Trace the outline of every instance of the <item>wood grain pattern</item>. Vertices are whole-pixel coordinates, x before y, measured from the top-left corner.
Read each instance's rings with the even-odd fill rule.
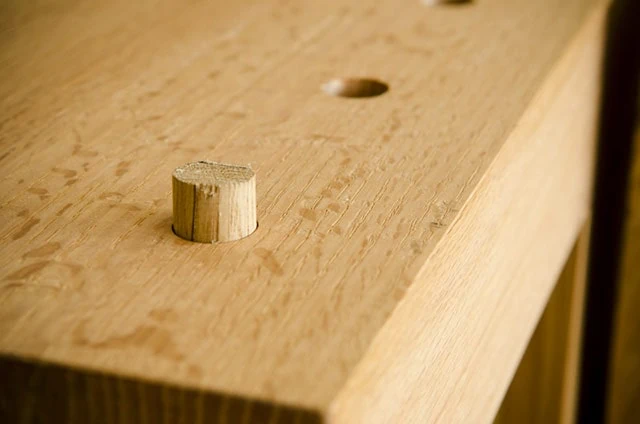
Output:
[[[0,351],[8,358],[24,358],[136,380],[230,395],[308,410],[340,422],[357,422],[387,407],[380,421],[404,408],[414,417],[481,422],[492,418],[517,362],[515,351],[522,351],[586,213],[598,50],[597,20],[570,45],[596,0],[539,1],[487,0],[463,7],[427,7],[421,3],[366,0],[235,2],[210,1],[68,2],[43,0],[37,4],[13,1],[2,4],[0,47],[0,184]],[[177,165],[204,157],[227,163],[250,163],[260,177],[257,194],[260,228],[239,242],[211,246],[186,242],[171,234],[171,172]],[[334,78],[363,76],[386,82],[390,91],[368,99],[346,99],[327,95],[320,86]]]
[[[604,6],[594,14],[547,80],[447,233],[424,266],[402,301],[377,335],[368,351],[332,405],[330,416],[337,422],[491,422],[495,415],[548,298],[588,213],[591,187],[604,11]]]
[[[625,225],[624,253],[622,261],[622,268],[619,301],[616,318],[615,337],[611,372],[612,376],[608,399],[608,421],[613,424],[621,424],[632,423],[640,421],[640,408],[638,404],[640,392],[640,321],[637,316],[640,305],[640,272],[638,262],[640,255],[640,124],[636,131],[634,148],[635,156],[629,195],[629,208]]]
[[[580,236],[549,299],[545,310],[530,341],[507,393],[502,403],[494,423],[499,424],[520,423],[518,424],[555,423],[570,424],[575,423],[576,399],[578,382],[580,339],[585,290],[589,224],[587,223]]]
[[[229,394],[187,389],[168,385],[75,369],[70,369],[50,364],[26,362],[16,358],[0,357],[0,372],[3,384],[18,389],[4,391],[0,405],[0,417],[3,423],[125,423],[144,424],[148,423],[223,424],[249,423],[280,424],[314,424],[322,422],[319,413],[301,408],[291,408],[260,401],[250,401],[245,398]]]
[[[567,319],[568,321],[567,338],[565,342],[565,348],[563,378],[559,422],[569,424],[575,423],[578,416],[578,405],[580,386],[580,362],[582,358],[583,348],[584,316],[586,307],[585,302],[587,286],[588,267],[591,238],[592,219],[590,218],[585,225],[577,241],[573,255],[574,262],[566,267],[573,266],[573,281],[569,303],[563,305],[569,310]]]

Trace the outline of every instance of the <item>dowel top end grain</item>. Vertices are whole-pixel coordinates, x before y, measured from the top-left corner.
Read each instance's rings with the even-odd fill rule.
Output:
[[[226,164],[203,160],[203,161],[192,162],[175,169],[173,173],[173,177],[187,184],[201,185],[203,184],[217,186],[227,183],[240,183],[249,181],[255,177],[254,171],[248,166],[242,166]]]
[[[250,167],[225,164],[207,161],[199,161],[184,165],[174,170],[173,175],[173,231],[180,237],[188,240],[207,243],[214,242],[234,241],[248,236],[257,228],[256,209],[256,194],[255,173]]]

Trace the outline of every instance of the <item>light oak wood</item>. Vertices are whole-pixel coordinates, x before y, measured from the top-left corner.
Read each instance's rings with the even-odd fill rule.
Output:
[[[3,423],[129,423],[133,424],[180,423],[213,423],[232,424],[249,422],[263,424],[316,424],[322,422],[318,412],[258,401],[249,401],[241,396],[205,391],[192,390],[139,379],[132,379],[58,366],[51,364],[27,362],[14,358],[0,357],[2,400],[0,404],[0,417]],[[7,386],[16,390],[6,390]]]
[[[104,401],[104,410],[118,411],[121,394],[108,391],[126,381],[177,388],[160,396],[164,411],[192,391],[241,400],[248,423],[254,401],[301,411],[331,422],[487,422],[492,419],[564,261],[587,214],[602,8],[584,26],[596,0],[538,1],[486,0],[463,7],[427,7],[419,1],[235,2],[143,1],[48,2],[38,9],[28,2],[10,2],[0,20],[5,31],[0,39],[1,190],[0,195],[0,349],[9,365],[57,364],[75,377],[108,374],[113,387],[90,386],[87,397],[75,397],[65,408],[70,415]],[[256,203],[261,226],[250,236],[232,243],[197,244],[173,235],[169,175],[177,166],[203,157],[251,165],[260,179]],[[376,79],[389,89],[376,97],[344,98],[326,93],[321,87],[335,78]],[[157,399],[141,394],[128,408],[150,411]],[[127,411],[108,414],[106,422],[119,422]],[[184,403],[183,415],[190,416],[192,403]]]
[[[593,159],[603,25],[605,8],[601,7],[595,12],[541,88],[454,222],[418,274],[401,302],[376,336],[368,350],[332,405],[330,416],[335,422],[490,422],[494,417],[547,300],[588,213]]]
[[[625,224],[624,242],[620,288],[615,328],[615,334],[611,372],[611,385],[608,398],[608,419],[611,424],[621,424],[632,423],[640,421],[640,409],[638,395],[640,391],[640,321],[637,314],[640,309],[640,271],[638,261],[640,257],[640,122],[636,131],[634,147],[635,155],[629,194],[629,207]]]
[[[187,240],[206,243],[236,241],[249,235],[255,231],[257,225],[256,210],[256,183],[255,174],[250,167],[224,164],[207,161],[198,161],[176,168],[173,173],[173,231],[179,236]]]
[[[576,416],[581,328],[583,315],[589,233],[589,223],[587,223],[576,243],[548,302],[545,310],[530,341],[507,393],[502,403],[494,423],[545,424],[549,423],[570,424],[575,423]]]
[[[580,387],[580,365],[582,354],[582,344],[585,303],[589,255],[589,249],[591,241],[591,218],[586,224],[579,237],[572,258],[575,262],[567,264],[566,269],[572,269],[572,282],[568,302],[562,306],[568,310],[568,324],[565,346],[564,364],[559,422],[567,424],[575,423],[577,419],[578,398]]]

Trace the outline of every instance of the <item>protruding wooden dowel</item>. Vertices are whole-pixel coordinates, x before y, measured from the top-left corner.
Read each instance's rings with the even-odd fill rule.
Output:
[[[182,238],[197,242],[221,242],[237,240],[250,235],[257,228],[256,207],[256,191],[255,174],[250,167],[224,164],[206,161],[200,161],[187,164],[176,169],[173,174],[173,228],[175,233]]]

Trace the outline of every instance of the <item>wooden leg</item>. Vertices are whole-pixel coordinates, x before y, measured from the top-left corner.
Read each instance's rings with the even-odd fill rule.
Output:
[[[627,214],[624,225],[624,236],[622,260],[622,268],[620,277],[618,302],[616,308],[613,349],[610,380],[611,384],[608,391],[608,423],[613,424],[635,423],[640,422],[640,409],[638,405],[638,397],[640,393],[640,338],[640,321],[637,314],[640,309],[640,272],[638,262],[640,255],[640,121],[636,130],[634,151],[635,156],[629,193]]]
[[[575,422],[576,398],[578,386],[582,319],[583,315],[587,253],[589,237],[588,223],[580,235],[564,268],[526,351],[494,423],[562,423],[567,424]]]
[[[627,198],[633,161],[633,137],[640,106],[640,24],[640,2],[633,0],[614,0],[608,12],[604,48],[601,98],[592,210],[593,221],[585,309],[584,330],[578,417],[580,423],[606,423],[607,398],[612,409],[612,403],[627,402],[618,390],[621,386],[613,381],[620,371],[612,369],[621,365],[614,355],[622,358],[616,339],[624,329],[616,328],[616,314],[620,320],[620,302],[630,296],[632,292],[623,292],[623,263],[625,254],[624,239],[624,226],[631,202]],[[633,383],[630,392],[632,411],[637,408],[638,392],[633,393]],[[633,375],[624,371],[624,380],[633,380]],[[638,357],[631,348],[629,358]],[[638,422],[625,420],[632,417],[628,414],[622,422]],[[631,320],[637,321],[634,310]],[[637,256],[634,260],[637,269]]]

